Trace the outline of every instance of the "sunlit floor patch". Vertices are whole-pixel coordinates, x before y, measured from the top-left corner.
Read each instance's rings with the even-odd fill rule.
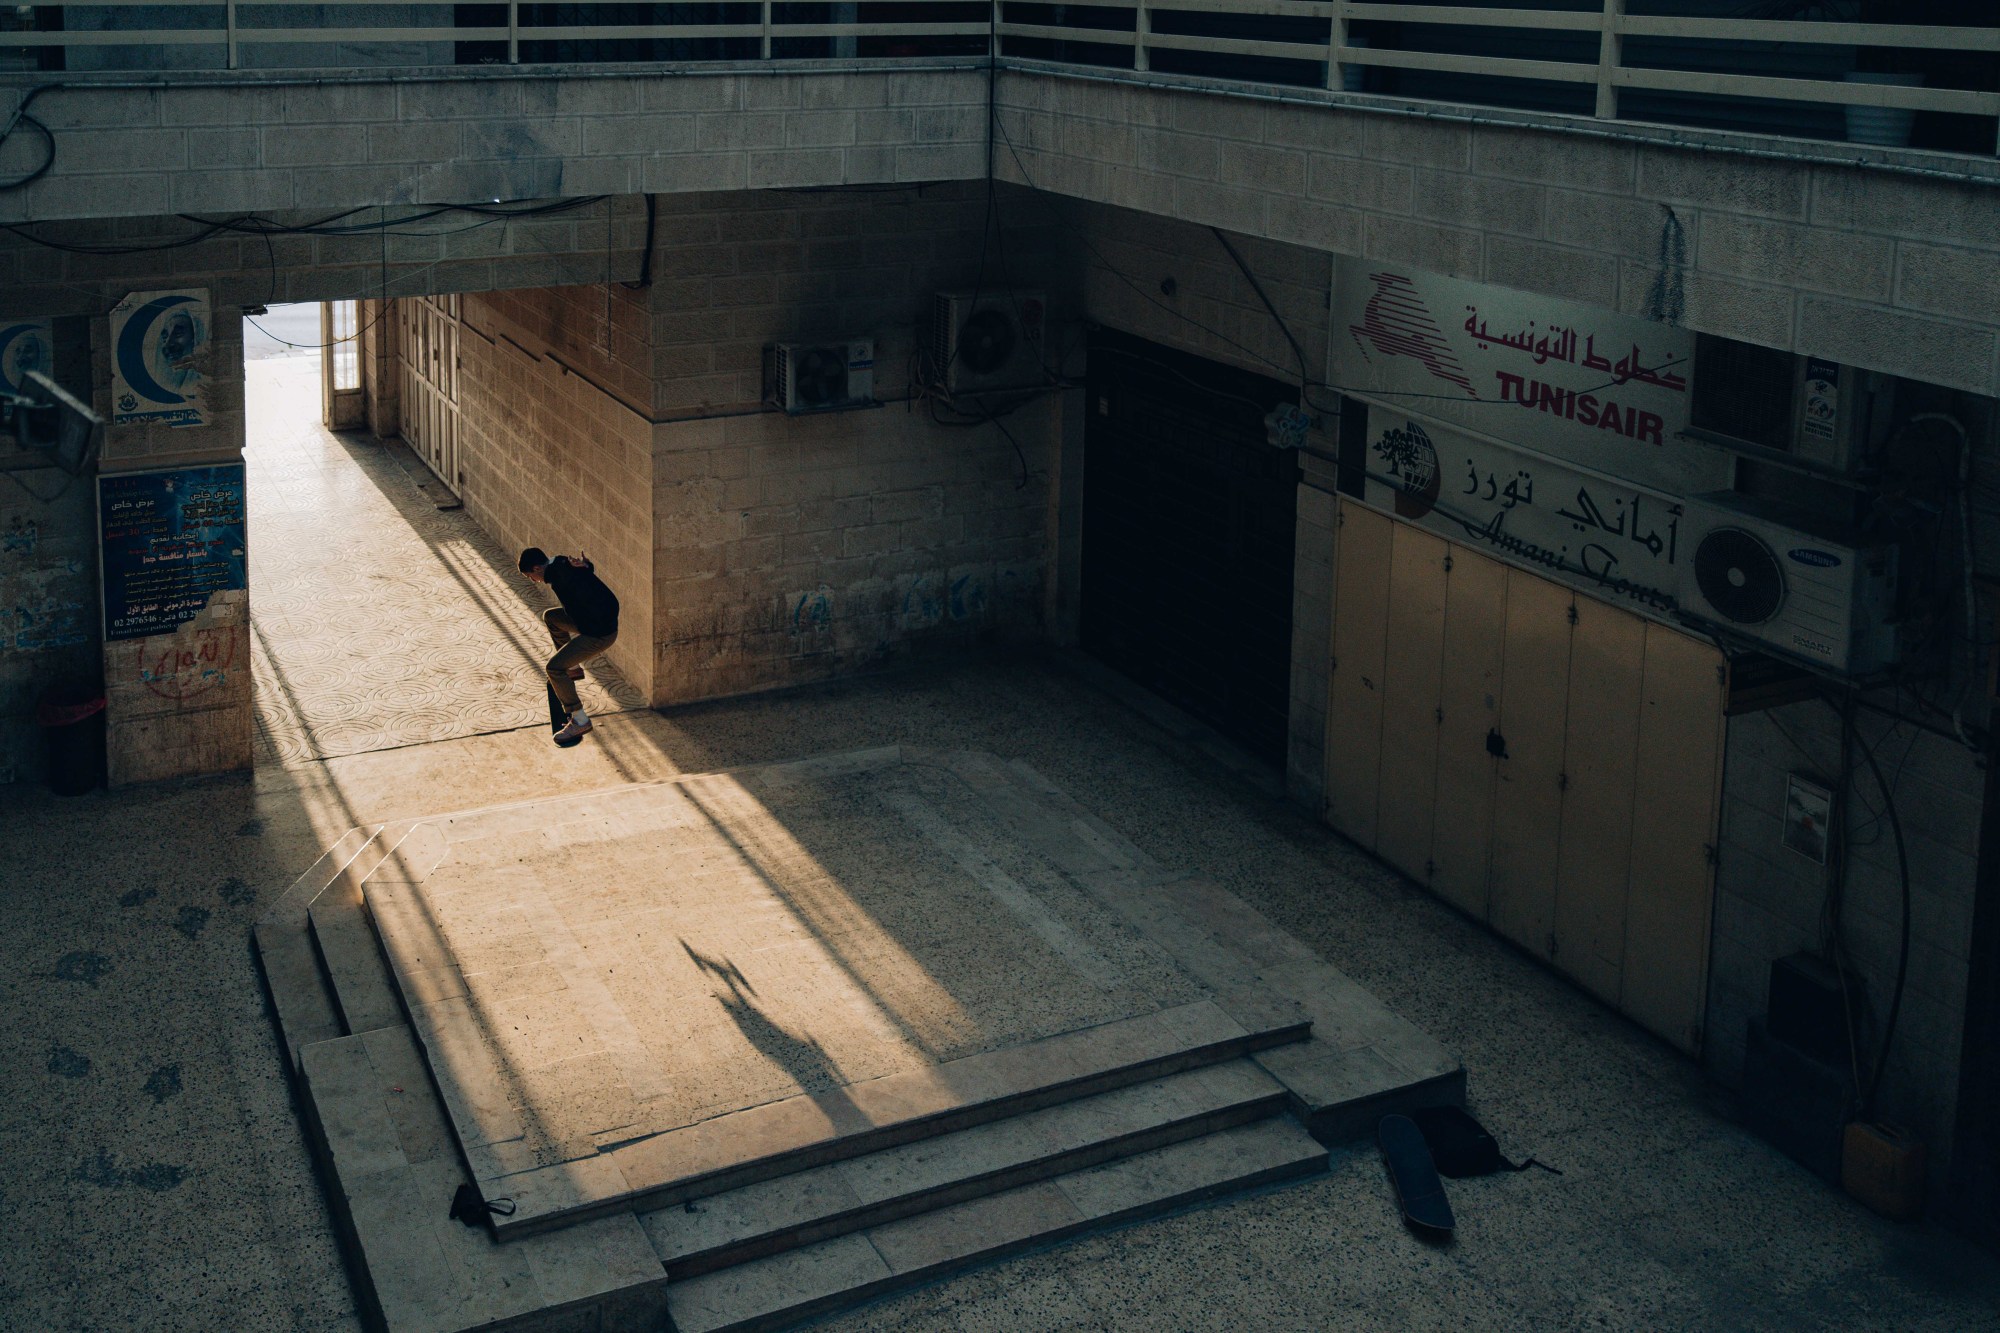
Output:
[[[537,603],[512,573],[513,561],[461,511],[441,512],[415,487],[394,454],[402,445],[330,433],[318,425],[318,362],[272,358],[246,367],[250,436],[247,449],[258,763],[286,765],[541,724],[547,719],[541,664],[551,650]],[[600,659],[578,690],[593,715],[644,707],[640,695]]]

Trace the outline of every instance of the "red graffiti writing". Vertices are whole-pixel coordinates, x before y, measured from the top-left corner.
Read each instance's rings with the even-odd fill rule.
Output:
[[[193,644],[171,643],[155,656],[141,655],[139,679],[155,696],[176,701],[194,698],[222,683],[233,664],[236,651],[236,636],[231,628],[211,628],[195,631]]]

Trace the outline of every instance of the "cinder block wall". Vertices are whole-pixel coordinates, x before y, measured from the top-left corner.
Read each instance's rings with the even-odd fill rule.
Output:
[[[173,777],[247,769],[251,766],[254,716],[248,591],[215,593],[206,609],[173,633],[104,643],[103,656],[109,777],[112,786]],[[245,438],[242,324],[239,309],[212,304],[212,331],[194,362],[205,376],[206,424],[200,427],[129,426],[107,428],[99,468],[104,473],[240,461]],[[90,321],[96,410],[110,419],[112,387],[109,318]],[[248,525],[247,540],[256,541],[254,519]]]
[[[987,207],[983,186],[933,185],[879,191],[743,193],[661,199],[654,294],[655,412],[653,499],[657,619],[654,698],[677,702],[819,679],[993,637],[1039,637],[1049,542],[1048,510],[1058,399],[1050,395],[1016,407],[999,425],[939,425],[924,402],[911,402],[911,356],[939,289],[970,287],[979,279]],[[882,408],[791,417],[760,409],[762,349],[767,342],[855,336],[876,339],[875,390]],[[1004,245],[997,230],[986,240],[986,284],[1046,285],[1036,229],[1010,227]],[[1061,294],[1051,291],[1058,319],[1066,313]]]
[[[621,602],[620,637],[607,657],[641,692],[652,693],[652,519],[646,508],[652,485],[651,427],[646,418],[565,361],[552,344],[574,347],[590,338],[573,325],[577,310],[602,312],[603,289],[571,288],[506,293],[504,305],[484,296],[468,296],[462,304],[459,467],[465,479],[460,490],[473,520],[511,551],[534,544],[552,553],[586,552]],[[551,341],[537,343],[506,311],[551,335]],[[613,309],[628,299],[613,292]]]
[[[1893,789],[1908,849],[1912,893],[1908,977],[1882,1092],[1881,1117],[1917,1131],[1927,1143],[1934,1199],[1942,1198],[1955,1120],[1984,780],[1973,753],[1951,739],[1865,711],[1856,715],[1857,746],[1873,751]],[[1717,878],[1705,1063],[1720,1082],[1740,1085],[1747,1019],[1764,1011],[1771,960],[1822,947],[1823,867],[1782,845],[1787,775],[1796,772],[1831,788],[1839,772],[1839,719],[1832,709],[1814,701],[1730,719]],[[1859,1036],[1862,1078],[1868,1078],[1893,994],[1902,909],[1895,841],[1874,782],[1856,750],[1850,864],[1844,895],[1844,934],[1867,1002]]]

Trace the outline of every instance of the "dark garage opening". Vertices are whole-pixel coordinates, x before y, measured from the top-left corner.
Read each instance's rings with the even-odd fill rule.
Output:
[[[1263,416],[1280,403],[1297,403],[1295,387],[1106,329],[1091,336],[1084,474],[1081,639],[1084,650],[1217,729],[1261,759],[1282,766],[1286,752],[1297,465],[1294,454],[1267,444]]]

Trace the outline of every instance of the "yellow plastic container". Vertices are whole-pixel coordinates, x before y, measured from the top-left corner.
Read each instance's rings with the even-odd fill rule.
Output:
[[[1922,1211],[1925,1188],[1925,1156],[1922,1142],[1900,1128],[1876,1123],[1853,1122],[1845,1126],[1841,1180],[1846,1192],[1875,1211],[1892,1219],[1905,1220],[1917,1217]]]

